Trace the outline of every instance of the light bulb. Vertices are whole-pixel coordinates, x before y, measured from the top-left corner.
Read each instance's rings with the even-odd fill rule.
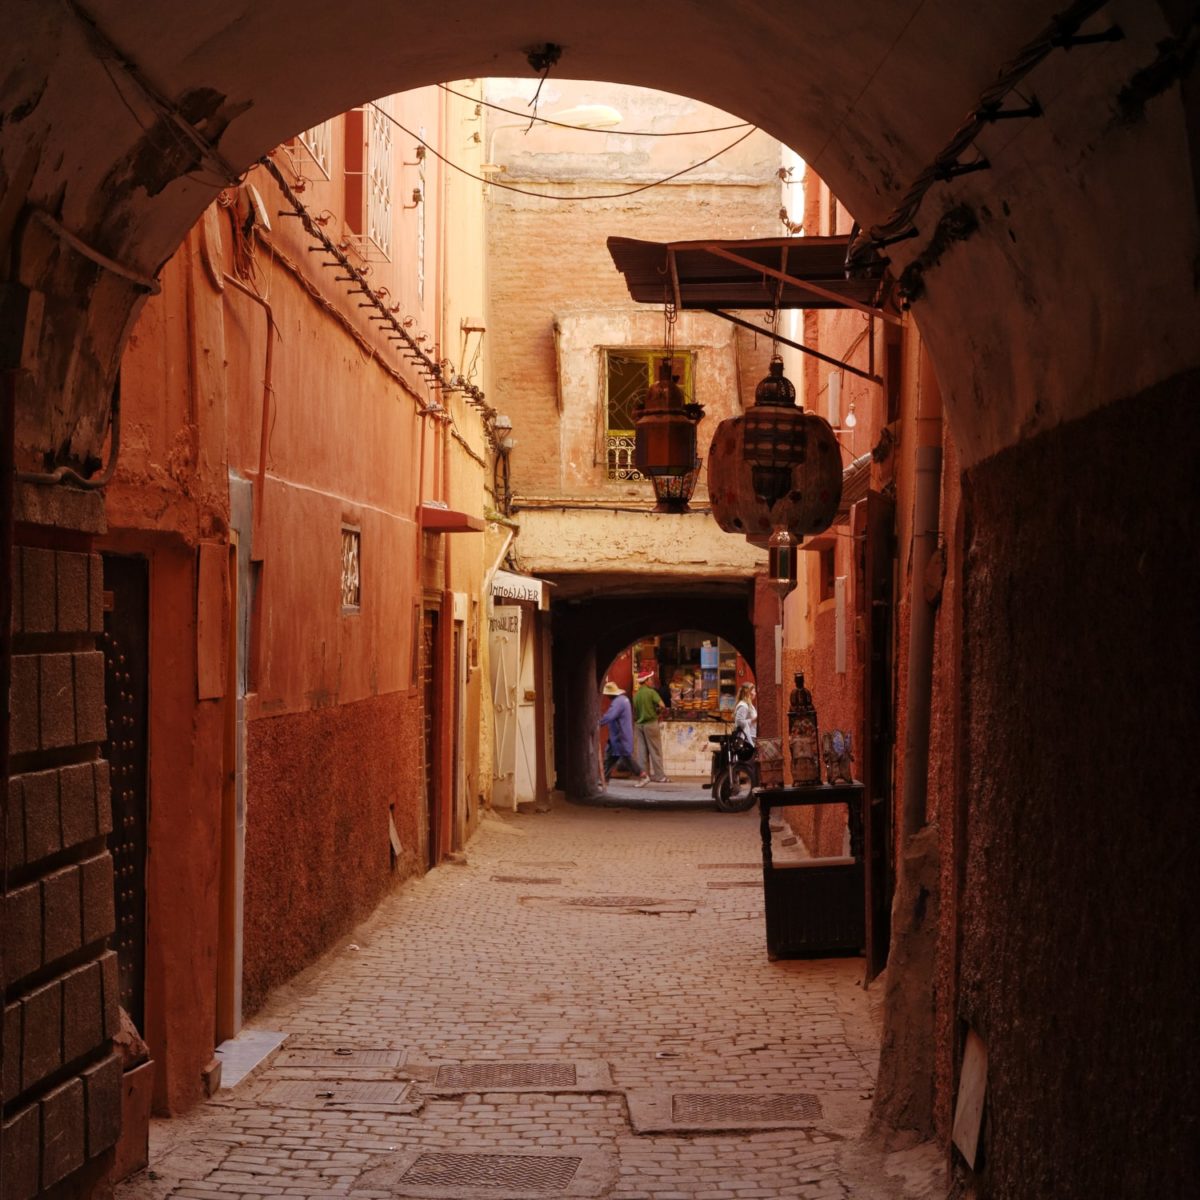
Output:
[[[855,403],[852,399],[850,403],[849,408],[844,419],[844,424],[846,428],[853,429],[857,424],[857,417],[855,411]]]

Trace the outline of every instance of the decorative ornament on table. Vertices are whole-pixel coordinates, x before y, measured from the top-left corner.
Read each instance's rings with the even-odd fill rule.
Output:
[[[789,750],[791,762],[793,785],[798,786],[820,785],[821,779],[820,742],[817,717],[811,694],[805,685],[803,673],[797,673],[794,677],[795,686],[790,693],[788,711]]]
[[[821,737],[823,756],[826,768],[826,780],[832,786],[853,783],[851,764],[854,760],[851,733],[836,729],[825,733]]]

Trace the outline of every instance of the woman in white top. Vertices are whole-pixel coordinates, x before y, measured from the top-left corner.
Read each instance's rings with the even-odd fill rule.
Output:
[[[751,745],[755,745],[757,734],[757,710],[754,703],[756,693],[754,685],[746,683],[740,688],[734,712],[734,726],[735,732],[739,730],[745,734]]]

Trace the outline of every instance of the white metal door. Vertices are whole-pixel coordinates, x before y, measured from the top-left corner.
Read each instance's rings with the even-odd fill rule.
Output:
[[[535,801],[537,797],[537,706],[538,690],[535,666],[537,657],[535,652],[536,618],[527,613],[520,632],[519,685],[517,692],[517,740],[515,785],[515,798],[518,803]]]
[[[516,774],[518,729],[517,714],[517,694],[519,683],[521,612],[519,606],[495,606],[489,622],[491,683],[495,731],[492,800],[494,808],[516,809],[515,778]]]

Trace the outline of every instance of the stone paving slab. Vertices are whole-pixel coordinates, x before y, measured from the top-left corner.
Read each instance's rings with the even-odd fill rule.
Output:
[[[236,1200],[368,1196],[372,1172],[426,1155],[578,1157],[595,1153],[611,1167],[602,1193],[616,1200],[850,1198],[864,1200],[922,1200],[942,1195],[939,1152],[919,1147],[897,1158],[862,1140],[879,1046],[858,959],[767,961],[760,888],[706,889],[707,864],[757,861],[757,815],[680,809],[567,806],[549,813],[488,818],[465,851],[465,860],[403,885],[320,962],[274,994],[250,1027],[287,1032],[283,1049],[247,1082],[181,1119],[153,1123],[150,1169],[117,1187],[117,1200]],[[423,1065],[488,1063],[606,1063],[612,1089],[562,1089],[553,1070],[543,1091],[489,1087],[439,1094],[429,1078],[414,1078],[411,1112],[383,1111],[364,1100],[315,1109],[280,1100],[262,1087],[300,1077],[373,1083],[426,1075]],[[675,1093],[803,1093],[818,1097],[822,1119],[803,1129],[677,1133],[636,1132],[625,1094],[657,1090]],[[524,903],[522,889],[491,876],[544,873],[563,877],[555,897],[689,900],[691,910],[630,906]],[[479,1195],[514,1195],[499,1185]]]

